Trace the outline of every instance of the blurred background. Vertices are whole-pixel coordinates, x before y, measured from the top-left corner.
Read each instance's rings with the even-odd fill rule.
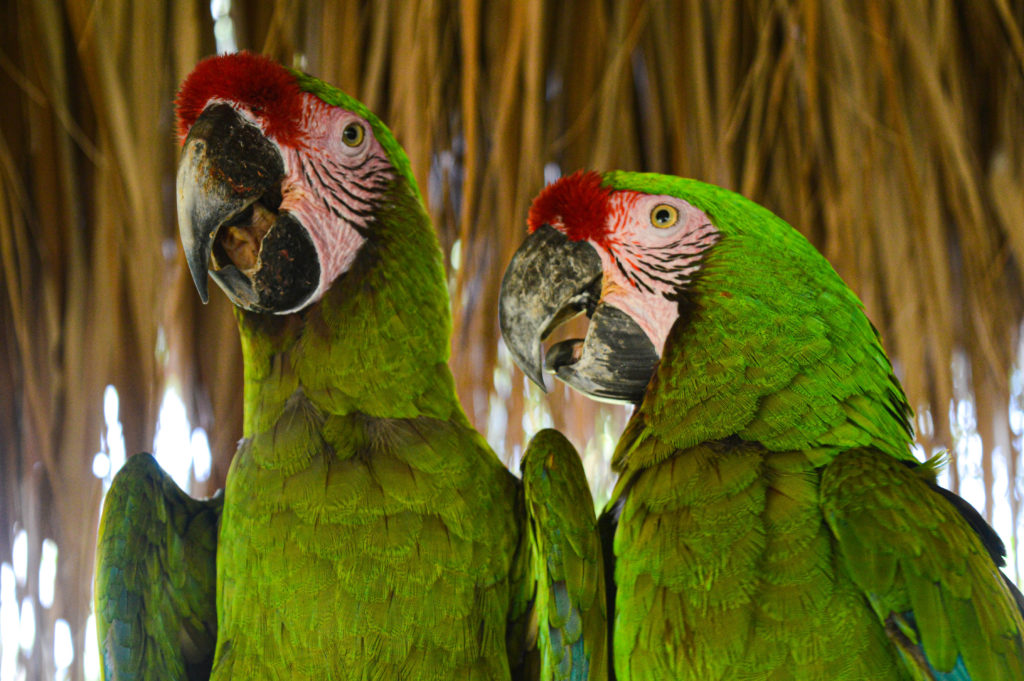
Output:
[[[317,75],[361,99],[390,125],[408,153],[446,252],[455,323],[452,363],[465,411],[513,471],[526,437],[547,424],[564,429],[581,451],[598,505],[614,482],[606,462],[630,410],[588,402],[559,385],[546,397],[514,368],[499,338],[495,309],[501,272],[524,234],[528,202],[545,183],[580,167],[649,170],[691,176],[729,187],[771,208],[808,236],[864,301],[914,406],[920,457],[950,450],[944,484],[968,498],[995,526],[1009,546],[1008,574],[1020,581],[1021,437],[1024,427],[1021,325],[1024,308],[1024,3],[1020,0],[846,0],[676,1],[409,0],[405,2],[256,0],[2,0],[0,40],[0,679],[96,679],[98,664],[91,614],[92,557],[102,494],[127,455],[147,449],[195,496],[220,488],[240,432],[241,368],[234,318],[218,290],[203,307],[187,274],[175,226],[173,100],[178,84],[202,56],[251,49]]]

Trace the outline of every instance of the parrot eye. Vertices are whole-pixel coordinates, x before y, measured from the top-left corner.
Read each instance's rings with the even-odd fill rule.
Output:
[[[679,212],[675,207],[668,204],[658,204],[651,212],[650,219],[653,226],[660,229],[666,229],[672,227],[678,222],[679,216]]]
[[[345,127],[342,133],[342,140],[344,144],[350,147],[358,147],[363,141],[365,134],[363,126],[357,123],[351,123]]]

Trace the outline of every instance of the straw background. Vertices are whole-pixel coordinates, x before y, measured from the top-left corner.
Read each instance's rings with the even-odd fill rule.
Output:
[[[498,437],[511,466],[542,402],[581,449],[600,432],[616,436],[627,414],[555,389],[550,398],[523,388],[523,377],[499,351],[495,301],[503,268],[521,240],[529,201],[545,182],[545,166],[639,169],[693,176],[737,190],[774,210],[812,239],[862,299],[892,358],[922,424],[918,437],[925,450],[953,446],[963,426],[949,420],[953,400],[972,400],[984,449],[979,472],[986,489],[986,514],[1009,504],[1015,528],[1020,518],[1020,432],[1007,407],[1020,401],[1019,333],[1024,305],[1024,1],[870,0],[655,1],[423,0],[384,2],[234,0],[230,11],[239,48],[258,51],[319,76],[360,98],[390,125],[408,152],[447,254],[459,243],[450,273],[455,324],[452,365],[469,419]],[[69,677],[79,680],[101,486],[90,470],[103,433],[102,398],[106,384],[117,387],[128,453],[151,449],[161,399],[168,384],[180,389],[192,422],[211,433],[213,478],[193,492],[207,494],[221,484],[240,431],[241,369],[234,321],[225,298],[215,289],[202,307],[187,274],[175,226],[173,100],[177,85],[200,57],[216,52],[209,2],[141,0],[3,0],[0,22],[0,561],[9,561],[15,532],[28,532],[29,578],[17,595],[36,598],[41,541],[50,537],[60,546],[56,598],[51,608],[36,608],[38,641],[20,662],[30,680],[53,676],[53,621],[64,617],[71,625],[76,656]],[[598,495],[609,486],[605,450],[590,444],[586,466]],[[950,486],[959,487],[962,468],[953,463]]]

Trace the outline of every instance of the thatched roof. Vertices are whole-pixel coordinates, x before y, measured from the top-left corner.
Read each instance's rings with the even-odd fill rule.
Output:
[[[453,366],[466,412],[513,464],[517,446],[540,424],[544,408],[587,454],[592,485],[600,492],[610,482],[604,459],[626,416],[558,389],[550,400],[529,388],[499,349],[495,304],[501,271],[522,237],[526,207],[549,173],[585,167],[643,169],[692,176],[733,188],[766,205],[806,233],[865,302],[919,414],[924,450],[967,442],[975,426],[984,448],[950,469],[953,488],[968,473],[984,485],[987,515],[1007,513],[1015,529],[1021,512],[1017,481],[1021,423],[1007,409],[1021,400],[1018,347],[1024,247],[1024,3],[1007,0],[935,1],[589,2],[236,2],[231,12],[238,45],[304,68],[359,97],[388,122],[408,151],[447,252],[457,244],[458,267],[451,267],[455,316]],[[27,531],[29,576],[16,595],[36,595],[41,541],[48,536],[60,546],[57,599],[38,615],[39,642],[27,664],[30,679],[52,664],[53,621],[70,622],[78,655],[72,678],[79,677],[101,482],[92,473],[93,455],[102,448],[104,386],[116,386],[128,452],[151,448],[161,397],[169,383],[180,389],[193,423],[210,431],[215,474],[199,493],[220,484],[240,431],[240,368],[234,320],[222,295],[201,307],[186,273],[175,226],[172,100],[178,83],[200,57],[216,51],[208,3],[9,0],[0,27],[0,561],[7,561],[16,530]],[[954,399],[974,404],[974,426],[968,409],[950,421]]]

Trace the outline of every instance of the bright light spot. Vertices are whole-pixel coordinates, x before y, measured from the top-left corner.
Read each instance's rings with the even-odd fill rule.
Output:
[[[1024,431],[1024,412],[1016,396],[1011,396],[1009,407],[1009,424],[1012,431],[1015,435],[1020,436]]]
[[[211,0],[210,4],[211,18],[216,19],[229,13],[231,4],[230,0]]]
[[[954,490],[984,515],[986,511],[985,488],[983,477],[984,445],[978,431],[977,417],[971,382],[971,368],[965,353],[957,351],[954,355],[951,365],[954,397],[949,406],[949,421],[959,481],[959,488]]]
[[[494,385],[495,392],[504,399],[510,398],[512,387],[512,378],[514,366],[511,354],[503,339],[499,339],[497,345],[497,363],[492,376]]]
[[[92,469],[94,476],[100,479],[106,479],[110,474],[111,464],[109,456],[103,452],[99,452],[94,455]]]
[[[110,424],[119,422],[119,396],[116,389],[113,385],[107,385],[104,392],[103,409],[105,422],[109,428]]]
[[[456,239],[452,246],[450,254],[451,267],[453,272],[457,272],[461,266],[462,246],[461,239]]]
[[[18,584],[23,586],[26,582],[28,573],[28,541],[27,532],[22,529],[16,534],[12,548],[12,563],[14,571],[14,575]]]
[[[980,514],[984,515],[986,511],[985,494],[985,487],[983,482],[980,478],[974,477],[961,479],[960,490],[960,496],[969,502]]]
[[[195,479],[199,482],[204,482],[209,478],[212,464],[212,458],[207,434],[203,428],[197,428],[192,431],[190,442],[190,451],[194,469],[194,473]]]
[[[967,399],[962,399],[957,402],[954,421],[955,427],[963,431],[972,431],[976,426],[976,421],[973,402]]]
[[[214,35],[218,53],[223,54],[237,52],[237,45],[235,41],[235,33],[232,19],[228,16],[224,16],[214,21]]]
[[[975,431],[957,440],[956,448],[957,452],[957,465],[960,478],[960,485],[959,494],[984,516],[986,509],[985,487],[983,479],[983,444],[981,438]]]
[[[21,605],[19,641],[20,646],[27,656],[30,656],[34,643],[36,634],[35,610],[30,598],[25,596]]]
[[[112,385],[107,385],[104,394],[104,416],[106,428],[105,440],[107,452],[109,457],[109,477],[113,477],[125,463],[126,459],[125,445],[122,428],[119,418],[119,398],[116,388]]]
[[[917,420],[918,422],[918,431],[922,437],[932,437],[934,434],[934,423],[931,410],[927,408],[927,405],[922,405],[918,410]]]
[[[560,178],[562,174],[560,167],[557,163],[551,162],[545,164],[543,172],[544,174],[544,181],[546,185],[554,182]]]
[[[54,632],[54,661],[58,674],[70,666],[74,658],[74,650],[71,630],[67,621],[63,619],[59,619],[55,621]]]
[[[489,444],[499,457],[503,459],[508,419],[508,413],[505,401],[495,394],[491,393],[485,434]]]
[[[0,681],[14,681],[17,670],[20,622],[16,592],[16,578],[12,564],[4,562],[0,567]]]
[[[211,0],[210,6],[211,16],[214,20],[214,35],[218,53],[222,54],[238,51],[233,23],[230,17],[231,0]]]
[[[190,491],[190,469],[192,465],[190,442],[191,428],[186,415],[185,406],[175,390],[169,388],[165,393],[159,414],[154,442],[154,455],[159,464],[175,481],[183,490]]]
[[[512,375],[514,367],[510,352],[504,342],[499,339],[497,346],[497,362],[492,374],[493,390],[490,395],[487,423],[485,434],[489,443],[502,460],[514,470],[518,472],[518,461],[505,459],[505,445],[508,426],[508,402],[512,391]]]
[[[922,445],[916,442],[912,442],[910,447],[913,455],[918,461],[924,461],[926,458],[925,451]]]
[[[100,665],[99,648],[96,625],[96,619],[94,614],[91,612],[86,621],[85,636],[85,646],[83,664],[85,678],[91,681],[99,681],[101,672]]]
[[[39,602],[45,609],[52,606],[54,598],[54,591],[57,569],[58,546],[52,539],[43,539],[39,572]]]
[[[1003,502],[1009,500],[1010,496],[1009,481],[1007,473],[1009,463],[1003,448],[996,445],[991,452],[993,470],[998,473],[994,475],[992,493],[994,504],[992,511],[992,526],[1007,545],[1008,549],[1006,558],[1007,564],[1004,569],[1007,575],[1016,575],[1016,552],[1012,550],[1013,522],[1010,504]]]

